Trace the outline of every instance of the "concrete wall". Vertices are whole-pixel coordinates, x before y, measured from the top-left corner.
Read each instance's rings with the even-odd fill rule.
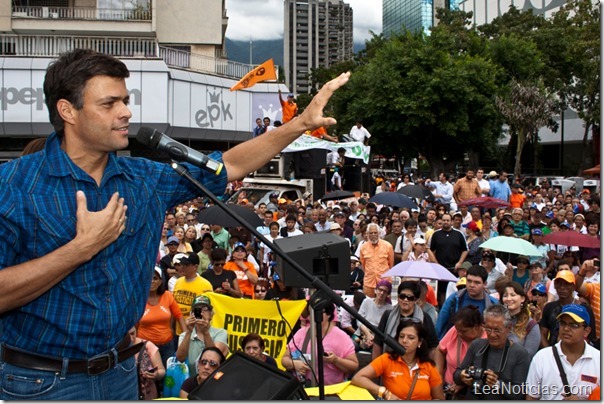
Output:
[[[159,43],[174,44],[207,44],[222,45],[222,0],[170,0],[160,2],[156,5],[157,35]]]

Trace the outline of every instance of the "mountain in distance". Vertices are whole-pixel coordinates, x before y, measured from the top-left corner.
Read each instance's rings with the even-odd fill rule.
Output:
[[[255,65],[261,64],[271,58],[273,58],[275,65],[283,66],[283,38],[270,40],[256,40],[252,41],[252,64]],[[226,38],[226,49],[229,60],[241,63],[248,64],[250,63],[250,41],[236,41]]]
[[[271,40],[258,40],[252,41],[252,64],[255,65],[261,64],[271,58],[273,58],[275,65],[284,66],[283,47],[283,38]],[[237,41],[226,38],[226,49],[229,60],[246,64],[250,64],[250,42],[241,40]],[[364,43],[353,43],[353,51],[355,54],[366,47]]]

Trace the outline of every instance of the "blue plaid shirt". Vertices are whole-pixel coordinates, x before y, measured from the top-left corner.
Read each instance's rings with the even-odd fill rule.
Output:
[[[118,239],[85,264],[77,268],[59,283],[35,300],[3,315],[4,331],[2,340],[9,345],[32,352],[59,357],[80,358],[90,357],[114,347],[141,317],[147,300],[151,277],[157,254],[165,212],[170,207],[199,196],[200,192],[185,178],[178,175],[169,165],[138,158],[118,157],[111,153],[100,186],[71,160],[60,147],[61,140],[53,133],[47,140],[45,150],[15,160],[0,166],[0,269],[41,257],[59,248],[76,236],[76,190],[83,190],[86,196],[89,211],[103,210],[114,192],[118,192],[128,206],[126,229]],[[214,193],[223,194],[226,184],[226,169],[218,177],[191,165],[184,164],[192,174]],[[209,157],[222,162],[222,154],[215,152]]]

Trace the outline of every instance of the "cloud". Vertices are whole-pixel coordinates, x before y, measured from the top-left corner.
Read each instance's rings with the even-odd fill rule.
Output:
[[[284,8],[284,0],[226,0],[227,15],[229,19],[226,35],[231,40],[262,40],[283,38],[284,32],[284,24],[283,20]],[[355,43],[362,43],[370,37],[369,29],[377,34],[381,32],[382,24],[382,0],[349,0],[345,2],[350,4],[353,9],[353,37]]]

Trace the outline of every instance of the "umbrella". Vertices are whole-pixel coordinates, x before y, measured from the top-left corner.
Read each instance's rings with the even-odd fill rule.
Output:
[[[495,250],[493,251],[505,252],[522,255],[531,256],[540,256],[543,254],[534,245],[524,239],[506,236],[497,236],[486,241],[480,245],[481,248]]]
[[[338,200],[347,198],[351,197],[355,197],[355,195],[353,192],[341,190],[338,190],[327,193],[321,198],[321,201],[334,200]]]
[[[510,205],[509,203],[503,200],[497,198],[489,197],[479,197],[467,199],[459,203],[458,206],[476,206],[481,207],[487,209],[509,207]]]
[[[397,192],[410,197],[415,198],[422,200],[434,201],[435,199],[433,194],[427,188],[418,185],[412,184],[413,185],[408,185],[401,188],[397,190]]]
[[[375,195],[368,200],[377,204],[388,205],[395,207],[402,208],[407,208],[414,209],[418,208],[417,204],[413,200],[407,196],[397,192],[382,192]]]
[[[559,231],[550,233],[543,237],[542,241],[547,244],[551,244],[569,246],[573,246],[589,248],[600,248],[600,240],[596,238],[574,231],[567,230],[569,231]]]
[[[220,225],[224,227],[235,227],[242,226],[243,223],[233,218],[219,206],[212,206],[203,210],[198,216],[198,220],[200,223]],[[235,213],[241,217],[246,222],[253,227],[257,227],[263,225],[263,220],[252,210],[243,206],[231,204],[227,204],[226,206],[230,211]]]
[[[585,175],[599,175],[601,171],[600,163],[594,167],[587,169],[582,172]]]
[[[459,279],[456,277],[444,267],[440,264],[420,261],[403,261],[393,267],[382,275],[382,278],[394,276],[420,278],[432,279],[451,282],[455,282]]]

